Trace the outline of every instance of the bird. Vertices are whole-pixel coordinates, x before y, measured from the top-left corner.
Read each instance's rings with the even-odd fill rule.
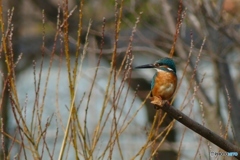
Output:
[[[175,92],[177,85],[177,78],[176,67],[174,62],[172,58],[164,57],[151,64],[147,64],[135,67],[135,69],[143,69],[152,68],[156,69],[156,72],[152,79],[151,86],[151,90],[150,99],[152,100],[152,104],[156,97],[162,101],[167,99],[168,103],[172,98]],[[155,104],[155,109],[157,109],[156,106]]]

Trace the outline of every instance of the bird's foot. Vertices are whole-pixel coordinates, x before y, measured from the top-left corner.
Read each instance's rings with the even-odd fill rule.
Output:
[[[151,98],[151,103],[154,104],[154,109],[159,110],[160,108],[158,107],[162,106],[162,101],[163,101],[161,97],[158,97],[154,96],[152,97]]]
[[[154,109],[159,110],[160,108],[161,107],[167,103],[169,104],[169,101],[165,100],[164,100],[160,97],[153,96],[152,98],[151,96],[151,103],[154,104]]]

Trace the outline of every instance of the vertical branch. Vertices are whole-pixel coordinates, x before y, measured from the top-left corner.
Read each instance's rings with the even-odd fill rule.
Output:
[[[232,108],[231,120],[232,118],[233,128],[236,130],[234,131],[239,131],[240,129],[240,123],[239,118],[240,116],[239,109],[238,109],[240,105],[237,95],[234,85],[232,77],[230,74],[230,72],[229,65],[225,62],[218,62],[219,73],[220,75],[219,79],[220,79],[221,86],[225,86],[225,88],[227,88],[229,96],[224,91],[225,99],[228,100],[228,97],[231,97],[229,101],[232,107],[231,110]],[[236,134],[236,139],[237,143],[240,143],[240,134]],[[223,57],[221,58],[225,59],[227,58]]]
[[[0,22],[1,32],[3,35],[4,31],[4,24],[3,15],[3,11],[2,0],[0,0]]]
[[[81,40],[82,26],[82,22],[83,10],[84,0],[82,0],[80,1],[79,16],[78,29],[77,33],[78,31],[77,41],[76,48],[77,46],[75,57],[75,66],[73,72],[73,85],[75,85],[77,76],[78,62],[79,57],[80,53]]]
[[[74,116],[76,115],[73,115],[77,113],[76,110],[74,102],[76,93],[75,93],[76,91],[77,90],[73,91],[73,97],[71,98],[70,111],[69,117],[68,119],[67,126],[65,130],[64,137],[61,148],[58,159],[59,160],[63,159],[63,154],[67,143],[67,139],[69,134],[69,128],[70,130],[72,120],[74,120]],[[92,23],[92,21],[90,20],[86,37],[86,42],[84,46],[83,53],[81,57],[80,64],[81,64],[79,68],[78,75],[79,78],[81,74],[83,61],[85,57],[87,51],[88,43],[88,36]],[[77,147],[76,141],[76,137],[73,138],[74,146],[75,147]],[[76,157],[78,158],[77,153],[77,148],[75,148]],[[87,148],[87,144],[85,141],[85,145]],[[84,138],[86,138],[85,136]],[[77,89],[77,86],[76,87]]]
[[[74,87],[71,74],[71,62],[69,52],[69,47],[68,30],[68,25],[69,27],[68,20],[68,0],[66,0],[64,1],[63,10],[63,27],[64,39],[63,37],[64,43],[64,50],[66,58],[66,61],[68,73],[69,87],[71,97],[71,101],[72,103],[74,92]]]
[[[83,135],[84,141],[84,146],[86,150],[88,149],[87,142],[87,134],[88,136],[87,131],[87,121],[88,109],[88,105],[85,110],[85,114],[84,125],[84,137]],[[85,38],[86,43],[85,43],[82,57],[81,58],[81,64],[83,63],[83,60],[86,54],[87,49],[88,45],[88,38],[90,30],[92,23],[92,21],[90,20],[88,29],[87,34]],[[79,73],[80,72],[81,74],[82,65],[81,65]]]
[[[8,106],[8,102],[9,92],[6,88],[7,84],[7,79],[4,80],[4,74],[8,73],[7,72],[7,67],[4,62],[4,59],[2,59],[2,64],[1,62],[2,67],[1,67],[3,72],[2,79],[3,79],[1,85],[2,90],[1,94],[2,94],[1,98],[0,107],[0,117],[2,117],[1,120],[0,124],[1,126],[1,132],[6,132],[5,124],[7,124],[7,117],[8,119],[6,112],[7,114],[8,109],[7,104]],[[1,42],[0,58],[2,58],[2,52],[6,53],[6,46],[4,32],[4,26],[3,15],[2,0],[0,0],[0,17],[1,35],[2,35]],[[2,133],[1,140],[0,146],[1,144],[0,153],[0,159],[4,159],[4,155],[7,147],[4,143],[5,139],[5,137]]]
[[[121,22],[122,18],[123,0],[121,0],[121,2],[118,10],[118,3],[119,2],[115,1],[115,35],[114,48],[112,58],[112,62],[111,69],[113,72],[113,106],[112,104],[113,110],[113,115],[112,132],[113,130],[116,134],[118,147],[120,148],[120,145],[118,140],[117,121],[116,114],[117,106],[116,101],[117,103],[116,87],[117,77],[116,60],[117,51],[118,41],[120,29]],[[113,143],[110,148],[110,151],[109,158],[112,159],[112,152],[114,147],[114,143]],[[110,141],[114,136],[114,132],[112,135],[111,133],[111,137]],[[121,152],[120,153],[121,159],[123,159],[123,156]],[[110,76],[112,76],[112,73],[110,73]],[[113,142],[115,142],[114,140]]]
[[[102,132],[98,130],[100,130],[100,125],[102,121],[103,117],[103,115],[107,106],[108,101],[109,99],[109,95],[110,85],[112,78],[112,76],[114,76],[113,87],[113,109],[115,109],[115,101],[116,101],[115,97],[116,97],[115,93],[116,93],[115,89],[117,73],[116,70],[116,59],[117,49],[118,39],[120,28],[122,14],[122,10],[123,0],[121,2],[121,5],[119,11],[118,8],[118,4],[116,0],[115,3],[115,35],[114,39],[115,39],[113,51],[111,62],[111,66],[107,83],[106,90],[104,98],[103,107],[100,114],[100,119],[99,119],[97,127],[95,131],[96,135],[100,136],[99,135],[100,132]]]
[[[180,28],[182,21],[182,7],[183,3],[182,5],[182,0],[179,0],[178,16],[177,20],[176,29],[174,37],[174,39],[170,52],[170,57],[174,57],[173,56],[175,50],[175,46],[177,41],[178,35],[179,37]]]
[[[76,113],[75,102],[74,104],[75,98],[75,85],[74,83],[76,79],[74,80],[72,79],[71,70],[71,63],[69,51],[69,40],[68,35],[69,37],[68,30],[69,25],[68,20],[69,16],[71,15],[74,10],[74,9],[70,13],[69,15],[68,8],[68,0],[66,0],[64,1],[63,10],[63,18],[64,20],[63,25],[64,39],[63,37],[64,44],[64,48],[66,59],[68,74],[69,88],[71,100],[70,103],[70,112],[68,121],[64,136],[63,142],[61,148],[60,154],[59,155],[59,159],[61,159],[63,158],[63,154],[66,146],[67,140],[69,133],[70,127],[72,127],[72,141],[75,153],[76,158],[78,159],[80,157],[78,157],[77,138],[77,134],[75,129],[75,123],[71,123],[75,121],[75,119],[74,117],[77,112]],[[77,57],[76,57],[77,59],[79,58]],[[83,59],[82,57],[81,61]],[[77,67],[76,65],[75,68]],[[75,78],[77,77],[72,77]]]
[[[100,65],[100,61],[102,57],[103,54],[102,53],[104,42],[105,30],[106,20],[107,19],[103,18],[102,31],[102,37],[100,49],[100,52],[98,60],[97,65],[93,79],[92,86],[91,84],[90,92],[88,97],[87,106],[86,108],[88,108],[90,101],[90,99],[92,92],[96,79],[98,71]],[[93,155],[92,155],[97,143],[97,135],[92,136],[94,137],[93,139],[92,152],[90,153],[90,157],[91,159]]]
[[[18,114],[23,125],[23,131],[25,135],[29,137],[30,141],[33,142],[31,134],[22,115],[17,92],[16,86],[15,65],[14,60],[13,41],[12,36],[13,38],[13,32],[14,28],[12,23],[13,19],[13,13],[14,9],[8,11],[8,25],[5,34],[3,33],[4,31],[4,26],[5,25],[1,24],[2,34],[2,38],[1,53],[3,53],[4,59],[3,59],[5,63],[1,63],[3,64],[3,70],[6,79],[2,82],[6,83],[6,88],[3,84],[3,94],[5,98],[3,100],[1,104],[1,116],[3,119],[2,124],[3,122],[3,130],[6,134],[7,132],[8,124],[8,120],[9,102],[14,103],[14,106],[17,111]],[[7,150],[8,146],[8,141],[9,140],[5,139],[5,151],[8,152]],[[36,151],[36,146],[35,148],[34,143],[30,143],[34,146],[34,152],[36,157],[40,157],[39,156]],[[1,23],[5,23],[3,21],[2,13],[1,14]],[[2,152],[0,156],[2,157]],[[10,98],[11,100],[8,99]],[[1,11],[2,12],[2,8]]]

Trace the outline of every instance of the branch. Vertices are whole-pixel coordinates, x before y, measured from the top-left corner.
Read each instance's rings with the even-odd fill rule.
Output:
[[[240,123],[239,119],[240,115],[240,110],[239,108],[240,104],[237,93],[236,88],[234,85],[234,82],[232,77],[230,73],[230,69],[228,64],[225,62],[220,62],[219,60],[218,65],[219,71],[220,77],[219,77],[222,88],[223,91],[226,88],[228,91],[228,95],[227,92],[224,92],[224,93],[226,101],[227,102],[231,104],[231,118],[234,130],[237,133],[240,131]],[[239,134],[235,134],[237,143],[240,143],[240,134]],[[220,58],[226,59],[225,55]],[[225,87],[225,88],[223,87],[224,85]],[[228,100],[229,99],[231,100]]]
[[[155,100],[150,103],[153,103],[157,109],[158,108],[159,108],[166,112],[169,115],[187,127],[205,138],[211,142],[227,152],[236,152],[239,154],[236,156],[234,156],[238,159],[240,159],[240,148],[237,146],[233,144],[216,134],[202,125],[188,117],[188,116],[184,114],[179,110],[175,108],[176,107],[170,105],[168,101],[163,101],[161,102],[160,100],[156,101],[156,98]]]

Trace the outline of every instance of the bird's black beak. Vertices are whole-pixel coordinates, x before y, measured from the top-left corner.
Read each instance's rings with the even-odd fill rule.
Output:
[[[135,69],[140,69],[151,68],[155,68],[155,65],[153,64],[145,64],[147,65],[143,65],[135,67],[133,68]]]

